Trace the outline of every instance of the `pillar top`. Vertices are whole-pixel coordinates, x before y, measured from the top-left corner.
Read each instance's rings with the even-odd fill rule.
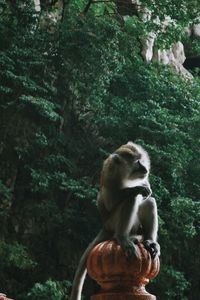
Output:
[[[157,276],[160,268],[159,258],[157,256],[153,261],[149,253],[141,242],[137,244],[138,257],[128,258],[119,244],[114,240],[108,240],[95,246],[90,253],[87,260],[87,268],[89,276],[95,280],[101,287],[101,295],[105,294],[109,294],[109,298],[90,298],[94,300],[109,300],[126,299],[155,300],[156,297],[146,292],[145,286],[149,281]],[[130,294],[132,298],[125,298],[127,297],[118,298],[119,295],[125,295]],[[115,296],[111,296],[114,292]],[[133,294],[138,294],[137,297]]]

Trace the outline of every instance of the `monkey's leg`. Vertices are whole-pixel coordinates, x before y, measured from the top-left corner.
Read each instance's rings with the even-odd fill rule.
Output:
[[[130,199],[127,199],[123,202],[122,202],[120,207],[119,208],[118,215],[116,219],[115,236],[114,235],[115,238],[122,247],[128,257],[137,256],[138,256],[137,249],[137,248],[134,242],[134,238],[130,238],[131,231],[136,233],[138,225],[138,208],[140,203],[142,199],[141,195],[138,196],[134,197],[130,197]]]
[[[85,277],[87,272],[86,269],[86,265],[87,257],[89,253],[95,245],[108,239],[111,237],[111,234],[105,230],[103,228],[96,237],[89,245],[83,254],[80,261],[76,272],[75,275],[72,287],[72,291],[71,293],[70,300],[81,300],[81,294],[84,282]]]
[[[144,201],[141,206],[139,211],[140,219],[142,224],[144,240],[144,245],[146,249],[150,252],[151,256],[153,259],[158,255],[160,255],[160,247],[157,241],[158,222],[157,207],[155,199],[152,197],[150,197]]]

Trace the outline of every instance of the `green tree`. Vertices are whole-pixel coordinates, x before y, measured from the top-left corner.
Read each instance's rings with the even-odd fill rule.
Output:
[[[0,52],[0,165],[1,169],[0,180],[0,225],[1,290],[18,299],[63,299],[65,294],[69,294],[69,285],[81,254],[100,228],[100,222],[96,206],[96,198],[102,161],[110,151],[129,140],[134,140],[143,145],[149,152],[152,160],[151,183],[154,195],[158,203],[160,222],[159,241],[161,245],[161,273],[150,287],[160,300],[168,300],[186,299],[197,300],[199,293],[199,217],[200,213],[199,196],[199,126],[200,96],[199,79],[197,75],[191,83],[185,81],[168,68],[155,64],[145,64],[140,54],[140,38],[153,26],[151,22],[144,25],[137,16],[126,17],[123,25],[119,20],[114,4],[93,4],[85,15],[80,13],[85,9],[85,3],[79,0],[66,5],[61,19],[52,25],[52,20],[43,23],[44,6],[40,14],[35,13],[31,2],[27,1],[0,1],[1,12],[0,29],[1,35]],[[145,5],[161,18],[167,13],[177,21],[178,26],[184,26],[193,21],[198,5],[195,1],[189,2],[162,1],[152,7],[152,1],[142,1]],[[93,285],[88,282],[84,294],[87,300],[92,292]],[[168,39],[167,32],[163,38],[166,43],[176,37],[179,27]],[[189,51],[196,51],[193,42]],[[184,7],[184,15],[180,15]]]

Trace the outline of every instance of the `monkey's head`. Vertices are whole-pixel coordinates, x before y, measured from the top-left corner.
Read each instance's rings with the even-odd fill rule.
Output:
[[[132,142],[128,142],[127,144],[123,145],[119,148],[107,158],[104,162],[101,177],[101,186],[117,188],[118,187],[119,189],[137,186],[142,184],[148,177],[149,172],[150,168],[150,160],[147,152],[139,145]]]

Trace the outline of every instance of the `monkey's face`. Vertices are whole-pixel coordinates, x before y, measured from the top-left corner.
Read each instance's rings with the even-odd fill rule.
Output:
[[[117,185],[121,188],[128,187],[132,187],[137,185],[139,181],[145,179],[148,175],[150,167],[150,162],[149,157],[146,151],[140,146],[131,142],[126,143],[128,144],[123,145],[119,148],[105,160],[103,167],[102,174],[102,185],[108,185],[112,184]]]

